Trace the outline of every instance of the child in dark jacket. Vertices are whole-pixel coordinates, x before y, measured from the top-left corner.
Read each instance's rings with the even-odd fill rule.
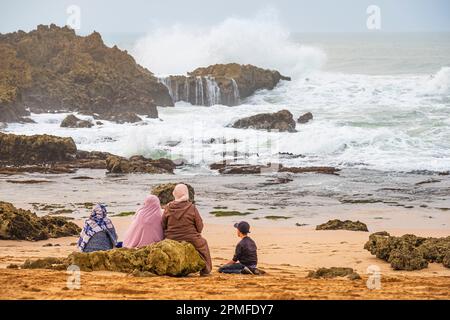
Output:
[[[238,243],[236,247],[235,254],[232,260],[225,265],[219,268],[219,273],[240,274],[258,274],[257,263],[257,248],[256,244],[248,235],[250,232],[250,226],[247,222],[243,221],[238,223],[233,226],[237,229],[237,234],[242,240]]]

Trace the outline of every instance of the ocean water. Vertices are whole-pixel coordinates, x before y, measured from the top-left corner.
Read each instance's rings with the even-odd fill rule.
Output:
[[[282,81],[273,91],[261,90],[237,107],[216,106],[202,107],[180,102],[173,108],[158,108],[160,119],[145,119],[142,123],[121,125],[104,121],[105,125],[87,129],[74,129],[60,128],[59,124],[67,114],[32,114],[36,124],[10,124],[5,131],[24,134],[46,133],[73,137],[79,149],[107,151],[124,156],[141,155],[152,157],[169,157],[173,159],[185,159],[189,165],[183,172],[189,173],[208,172],[207,165],[225,158],[247,163],[278,162],[294,166],[328,165],[343,168],[404,172],[420,170],[437,171],[450,171],[450,33],[410,34],[398,33],[338,34],[292,34],[275,19],[264,17],[250,19],[230,18],[217,25],[205,29],[186,26],[177,26],[155,30],[147,34],[110,36],[105,39],[109,45],[117,44],[131,53],[137,61],[158,75],[181,74],[201,66],[227,62],[250,63],[263,67],[276,69],[293,78],[291,82]],[[312,112],[315,120],[305,125],[297,125],[297,133],[266,132],[229,128],[230,123],[240,118],[264,112],[275,112],[286,108],[297,118],[305,112]],[[238,143],[210,143],[213,138],[215,142],[234,140]],[[290,153],[298,156],[287,156],[283,153]],[[78,115],[86,120],[90,117]]]

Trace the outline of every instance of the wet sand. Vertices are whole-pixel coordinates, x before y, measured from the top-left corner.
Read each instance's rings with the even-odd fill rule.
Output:
[[[336,231],[317,231],[307,227],[274,227],[262,226],[253,228],[251,237],[258,243],[260,267],[268,273],[262,276],[226,275],[217,273],[217,267],[230,259],[238,239],[233,228],[225,225],[206,224],[204,236],[208,239],[215,269],[211,277],[205,278],[194,275],[184,278],[157,277],[147,278],[136,278],[125,274],[106,272],[81,272],[81,290],[67,290],[66,286],[67,276],[66,272],[43,270],[19,270],[5,269],[9,263],[22,263],[28,258],[36,258],[49,256],[64,257],[75,249],[72,243],[76,241],[75,237],[48,240],[36,242],[16,241],[0,241],[0,282],[2,286],[0,299],[450,299],[450,269],[445,268],[440,264],[430,264],[427,269],[411,272],[395,271],[390,268],[389,264],[376,258],[362,247],[370,234],[366,232]],[[306,279],[307,271],[322,267],[334,267],[352,267],[362,276],[362,280],[332,279]],[[365,284],[368,278],[367,269],[371,265],[378,265],[381,270],[381,290],[369,290]],[[411,233],[426,236],[444,236],[449,234],[446,230],[416,230],[387,230],[396,235]],[[118,230],[119,236],[123,235],[129,223],[130,217],[112,219]],[[46,243],[59,244],[60,246],[43,247]]]

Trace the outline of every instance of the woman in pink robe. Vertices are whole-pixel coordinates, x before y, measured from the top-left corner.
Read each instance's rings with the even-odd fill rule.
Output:
[[[138,248],[146,246],[156,242],[162,241],[164,238],[162,226],[162,215],[159,198],[153,195],[146,196],[146,198],[143,206],[139,209],[137,211],[130,226],[125,235],[123,246],[127,248]]]

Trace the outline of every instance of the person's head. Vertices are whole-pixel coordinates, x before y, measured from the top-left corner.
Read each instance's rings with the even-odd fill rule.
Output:
[[[105,205],[101,204],[95,204],[93,208],[91,213],[90,218],[96,220],[101,220],[107,217],[107,210]]]
[[[154,195],[149,195],[145,198],[144,203],[144,207],[152,207],[156,206],[160,207],[160,201],[158,197]]]
[[[250,225],[246,221],[242,221],[233,225],[236,228],[238,237],[242,238],[248,236],[248,235],[250,232]]]
[[[189,199],[189,192],[188,187],[184,184],[177,184],[174,189],[173,192],[173,194],[175,201],[179,202],[188,201]]]

